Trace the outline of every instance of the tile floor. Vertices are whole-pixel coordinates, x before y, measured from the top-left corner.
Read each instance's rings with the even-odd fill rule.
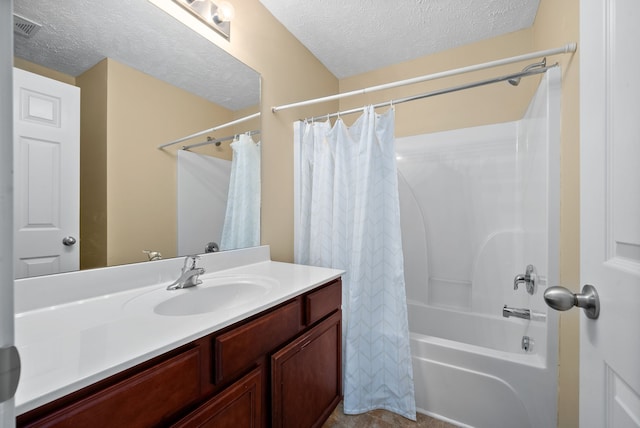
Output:
[[[412,421],[388,411],[382,410],[376,410],[360,415],[344,415],[343,410],[342,401],[321,428],[455,428],[455,425],[418,413],[417,418],[417,422]]]

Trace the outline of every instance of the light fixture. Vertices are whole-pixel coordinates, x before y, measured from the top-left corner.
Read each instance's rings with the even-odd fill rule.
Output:
[[[221,1],[217,4],[210,0],[172,0],[181,6],[205,23],[229,41],[230,35],[230,22],[234,16],[234,7],[227,1]]]

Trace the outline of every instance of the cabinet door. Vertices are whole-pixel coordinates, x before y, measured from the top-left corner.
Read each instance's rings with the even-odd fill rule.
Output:
[[[228,387],[174,425],[174,427],[200,427],[223,428],[257,428],[261,426],[262,416],[262,368],[258,367],[250,373]]]
[[[274,428],[284,427],[299,428],[320,427],[342,398],[341,361],[341,312],[337,310],[334,314],[317,325],[272,356],[272,420]]]

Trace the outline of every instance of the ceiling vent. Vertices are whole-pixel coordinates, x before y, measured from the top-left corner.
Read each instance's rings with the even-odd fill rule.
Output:
[[[24,37],[31,38],[41,27],[41,25],[16,14],[13,14],[14,26],[14,33]]]

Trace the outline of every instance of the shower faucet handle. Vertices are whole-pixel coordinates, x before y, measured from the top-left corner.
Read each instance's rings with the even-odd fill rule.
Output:
[[[516,275],[513,282],[514,290],[517,290],[520,283],[524,283],[526,287],[527,292],[532,295],[535,293],[535,287],[537,280],[537,275],[536,268],[531,264],[527,266],[525,274]]]

